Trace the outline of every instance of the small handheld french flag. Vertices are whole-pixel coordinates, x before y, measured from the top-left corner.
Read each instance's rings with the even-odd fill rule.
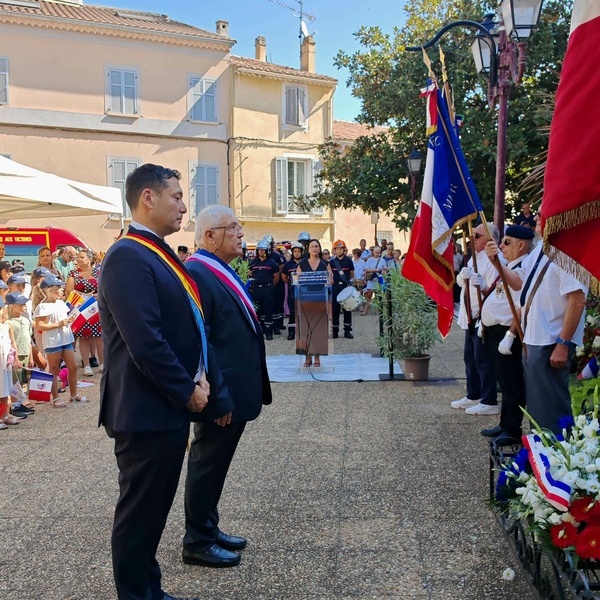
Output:
[[[29,385],[28,396],[31,401],[42,402],[50,402],[52,399],[52,393],[51,389],[53,380],[53,375],[44,371],[32,370],[31,372],[31,376]]]
[[[95,325],[99,323],[100,319],[98,304],[94,297],[90,297],[85,302],[75,309],[77,316],[71,325],[71,329],[74,334],[77,334],[86,324]]]

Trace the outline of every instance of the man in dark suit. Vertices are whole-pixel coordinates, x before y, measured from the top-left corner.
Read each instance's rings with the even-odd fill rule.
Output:
[[[190,416],[199,413],[207,406],[209,390],[205,372],[211,367],[196,288],[178,258],[164,241],[164,237],[179,230],[186,209],[177,171],[147,163],[132,172],[126,181],[126,199],[133,217],[128,233],[111,247],[104,258],[98,296],[105,354],[101,387],[99,424],[105,426],[108,435],[114,439],[119,476],[120,495],[116,506],[112,536],[113,571],[119,600],[170,600],[175,598],[162,590],[160,568],[156,559],[156,552],[178,484],[189,432]]]
[[[201,291],[204,309],[207,336],[233,404],[233,410],[226,415],[213,421],[204,420],[194,425],[194,439],[189,454],[185,496],[186,530],[183,542],[183,559],[184,563],[215,567],[230,567],[238,564],[242,557],[234,550],[241,550],[247,545],[244,538],[225,534],[219,528],[218,504],[230,464],[247,422],[258,417],[263,404],[270,404],[272,400],[261,325],[250,298],[242,282],[229,265],[233,259],[242,255],[242,229],[232,210],[225,206],[213,205],[200,212],[196,221],[196,244],[200,249],[187,260],[186,266]]]

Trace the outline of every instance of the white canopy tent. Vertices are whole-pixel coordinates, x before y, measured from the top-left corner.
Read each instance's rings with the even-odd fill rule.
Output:
[[[122,215],[123,209],[120,189],[74,181],[28,167],[0,155],[0,216],[1,220],[52,217],[67,217],[91,215],[100,213]]]

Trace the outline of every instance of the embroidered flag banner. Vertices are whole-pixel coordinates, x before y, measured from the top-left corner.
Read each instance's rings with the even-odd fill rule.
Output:
[[[475,217],[482,208],[456,133],[455,124],[451,120],[446,100],[437,87],[429,82],[422,95],[427,97],[428,128],[435,130],[429,138],[421,201],[413,226],[409,248],[402,272],[406,278],[422,285],[426,293],[438,305],[438,329],[443,337],[449,333],[454,311],[452,288],[455,280],[453,259],[454,249],[452,234],[456,227],[467,220]]]
[[[96,325],[100,322],[98,303],[94,297],[90,297],[85,302],[75,309],[76,311],[76,315],[75,319],[71,325],[71,329],[74,334],[76,334],[87,324],[92,325]]]
[[[31,401],[42,402],[50,402],[52,398],[52,394],[51,390],[53,379],[53,375],[44,371],[32,370],[30,380],[28,391],[28,396]]]
[[[600,294],[600,261],[598,257],[598,241],[600,234],[600,156],[596,143],[600,135],[600,122],[597,115],[597,99],[600,92],[600,74],[598,70],[600,55],[597,42],[600,37],[600,3],[596,0],[574,0],[570,36],[557,91],[555,111],[551,125],[548,156],[545,173],[541,217],[544,239],[544,249],[559,265],[579,279],[596,294]]]

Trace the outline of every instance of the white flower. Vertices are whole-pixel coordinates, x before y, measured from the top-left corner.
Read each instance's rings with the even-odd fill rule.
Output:
[[[577,357],[581,357],[585,354],[585,350],[583,346],[577,346],[576,349],[576,355]]]
[[[595,350],[600,350],[600,336],[595,336],[595,337],[592,344],[592,348]]]
[[[515,578],[515,571],[511,568],[507,568],[503,571],[502,575],[502,579],[508,581],[513,581]]]
[[[562,521],[562,517],[559,513],[553,512],[553,513],[549,515],[547,521],[548,519],[549,524],[554,525],[560,524]]]
[[[567,473],[563,477],[562,481],[566,484],[570,486],[574,485],[574,484],[577,480],[579,478],[579,474],[578,471],[571,471]]]
[[[600,314],[599,316],[595,316],[590,314],[586,316],[586,323],[592,327],[595,327],[600,319]]]

